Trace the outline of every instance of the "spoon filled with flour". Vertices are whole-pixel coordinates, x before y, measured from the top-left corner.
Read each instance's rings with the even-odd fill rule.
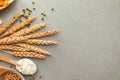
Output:
[[[15,65],[17,70],[24,75],[32,75],[36,73],[37,69],[37,67],[35,63],[31,60],[26,58],[18,60],[18,61],[15,60],[2,55],[0,55],[0,60],[4,61],[5,62],[11,63],[11,64]]]

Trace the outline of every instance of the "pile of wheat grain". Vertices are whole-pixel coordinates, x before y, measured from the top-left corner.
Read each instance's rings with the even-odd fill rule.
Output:
[[[0,26],[0,50],[9,53],[14,56],[19,57],[24,57],[37,58],[42,59],[46,58],[47,55],[52,55],[51,53],[47,51],[40,48],[41,47],[36,47],[35,44],[38,45],[50,45],[57,44],[57,41],[51,40],[41,40],[40,38],[48,36],[55,34],[59,32],[59,30],[51,30],[43,32],[39,32],[35,33],[34,32],[39,30],[47,25],[47,23],[42,23],[38,24],[28,27],[25,26],[28,25],[36,19],[36,17],[32,17],[18,24],[14,25],[15,22],[21,18],[21,17],[25,14],[21,13],[15,16],[10,20],[6,23]]]
[[[17,74],[11,71],[8,71],[4,73],[0,76],[0,80],[22,80],[20,76]]]

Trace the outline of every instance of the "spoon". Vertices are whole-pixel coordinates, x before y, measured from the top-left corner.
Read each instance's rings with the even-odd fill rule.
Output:
[[[15,70],[8,68],[0,66],[0,76],[3,76],[1,75],[9,71],[10,72],[12,72],[18,75],[21,79],[21,80],[25,80],[23,76]]]
[[[5,0],[4,3],[6,1],[7,2],[6,5],[1,6],[0,9],[1,10],[2,10],[9,6],[14,0]]]
[[[1,60],[8,63],[12,64],[16,66],[18,65],[16,60],[6,57],[7,56],[0,55],[0,60]]]
[[[37,69],[37,67],[35,63],[29,59],[22,59],[17,61],[15,60],[2,55],[0,55],[0,60],[1,60],[8,63],[15,65],[17,70],[23,74],[26,75],[32,75],[36,73]]]

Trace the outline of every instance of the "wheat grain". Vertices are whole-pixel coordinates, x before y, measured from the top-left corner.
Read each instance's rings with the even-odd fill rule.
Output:
[[[57,44],[57,42],[52,40],[53,41],[45,40],[34,39],[30,39],[26,41],[26,43],[31,44],[35,44],[48,45]]]
[[[0,40],[0,44],[13,44],[23,42],[28,40],[30,38],[27,36],[24,36],[20,37],[8,37],[1,39]]]
[[[29,49],[24,48],[13,45],[0,45],[0,50],[5,50],[18,51],[29,51]]]
[[[36,58],[43,59],[47,56],[33,52],[12,52],[9,54],[11,54],[17,57],[25,57]]]
[[[36,17],[31,17],[33,18],[28,18],[30,19],[26,20],[23,22],[14,26],[10,29],[5,32],[1,37],[3,37],[8,36],[21,29],[22,28],[26,27],[24,26],[30,24],[31,22],[35,20]]]
[[[23,29],[11,35],[11,37],[16,36],[24,36],[30,33],[35,32],[35,31],[40,29],[46,26],[46,23],[40,23],[42,24],[38,24],[33,26],[32,27]]]
[[[46,55],[51,55],[51,53],[49,53],[49,52],[38,47],[27,44],[18,43],[20,44],[15,44],[15,45],[25,48],[29,49],[34,52],[35,52]]]
[[[10,37],[16,37],[25,36],[22,34],[26,32],[24,31],[29,29],[30,28],[26,27],[25,28],[18,31],[10,35]]]
[[[4,73],[1,74],[0,79],[1,80],[23,80],[19,74],[14,71],[10,70],[6,70],[8,69],[4,70],[3,69]]]
[[[0,35],[7,30],[10,26],[11,25],[20,18],[23,14],[24,13],[19,13],[21,14],[18,14],[6,23],[1,26],[0,29]]]
[[[49,31],[38,33],[36,33],[28,35],[31,39],[44,37],[49,36],[55,34],[59,32],[59,30],[49,30]]]

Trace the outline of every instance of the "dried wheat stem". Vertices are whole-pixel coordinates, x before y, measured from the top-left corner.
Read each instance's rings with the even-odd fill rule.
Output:
[[[22,42],[26,41],[30,38],[27,36],[24,36],[20,37],[8,37],[1,39],[0,40],[0,44],[12,44]]]
[[[57,42],[52,40],[53,41],[44,40],[34,39],[30,39],[26,41],[26,43],[31,44],[35,44],[48,45],[57,44]]]
[[[20,44],[15,44],[18,46],[29,49],[34,52],[35,52],[46,55],[50,55],[52,54],[47,51],[42,49],[35,46],[29,45],[30,44],[26,44],[18,43]]]
[[[36,58],[43,59],[47,56],[33,52],[12,52],[9,54],[11,54],[17,57],[25,57]]]
[[[21,29],[21,30],[17,32],[12,34],[11,37],[16,36],[24,36],[30,33],[35,32],[35,31],[40,29],[46,26],[47,23],[40,23],[42,24],[38,24],[33,26],[29,28]]]
[[[26,27],[24,26],[30,24],[31,22],[35,20],[36,17],[31,17],[33,18],[28,18],[30,19],[26,20],[23,22],[14,26],[10,29],[5,32],[2,36],[3,37],[8,36],[21,29],[22,28]]]
[[[19,51],[31,51],[28,49],[24,48],[13,45],[0,45],[0,50],[6,50]]]
[[[28,35],[31,39],[38,38],[39,38],[52,35],[58,33],[60,31],[58,30],[49,30],[49,31],[38,33],[36,33]]]
[[[0,29],[0,34],[1,34],[7,30],[10,26],[11,25],[20,18],[23,14],[24,13],[19,13],[21,14],[18,14],[6,23],[1,26]]]

